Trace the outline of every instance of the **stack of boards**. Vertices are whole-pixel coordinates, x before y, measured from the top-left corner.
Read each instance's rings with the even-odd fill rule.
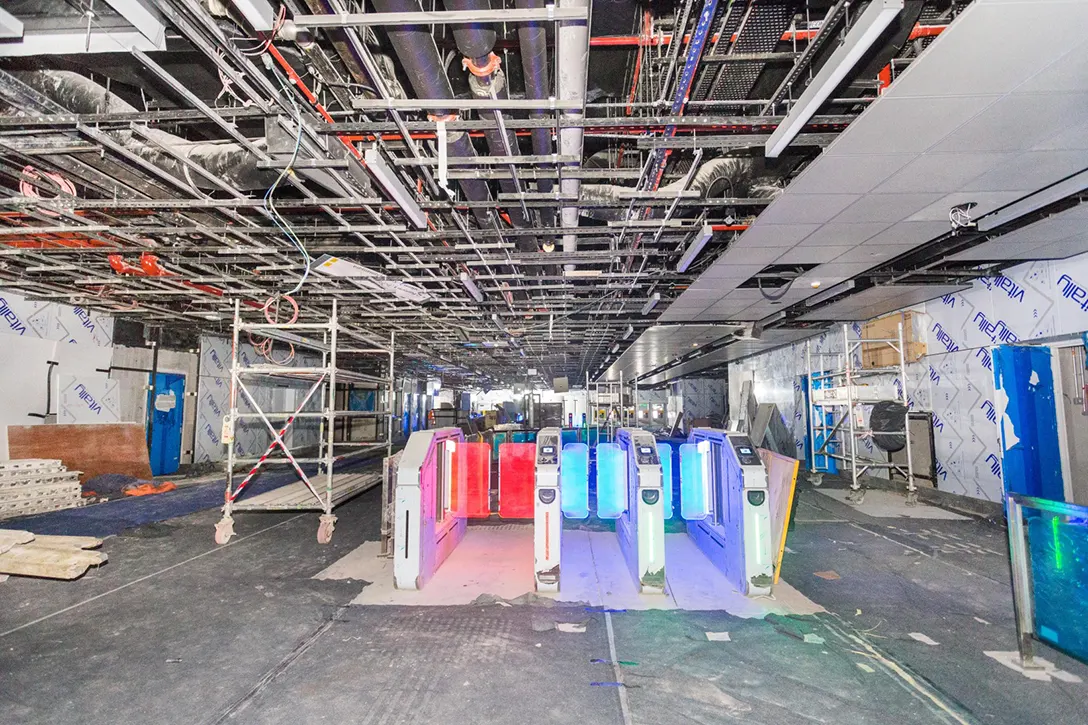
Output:
[[[83,506],[82,490],[79,478],[81,472],[67,470],[60,460],[36,459],[23,459],[0,462],[0,519]]]
[[[100,547],[103,540],[93,537],[81,536],[58,536],[36,535],[31,532],[11,529],[0,529],[0,579],[10,575],[28,576],[70,580],[83,575],[91,565],[97,566],[107,562],[107,554],[88,550]]]

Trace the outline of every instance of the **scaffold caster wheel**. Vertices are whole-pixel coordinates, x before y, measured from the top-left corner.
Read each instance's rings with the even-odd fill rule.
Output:
[[[914,507],[918,505],[918,495],[917,491],[909,491],[906,496],[906,505],[910,507]]]
[[[235,535],[234,528],[234,523],[233,519],[229,517],[225,517],[218,522],[215,526],[215,540],[216,544],[221,545],[228,543],[231,538]]]
[[[809,483],[815,487],[819,487],[822,483],[823,479],[823,474],[814,472],[808,475],[808,479]]]
[[[865,489],[857,489],[850,492],[846,498],[848,503],[857,506],[863,503],[865,496]]]
[[[321,515],[320,522],[317,534],[317,541],[321,544],[327,544],[331,542],[332,537],[337,517],[330,515]]]

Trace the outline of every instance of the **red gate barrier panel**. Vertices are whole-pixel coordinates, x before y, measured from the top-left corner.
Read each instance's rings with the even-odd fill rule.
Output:
[[[536,443],[506,443],[499,446],[499,514],[501,518],[534,518],[534,488]]]
[[[490,514],[490,467],[491,449],[489,444],[481,442],[465,442],[460,444],[457,469],[462,483],[461,489],[465,495],[463,515],[470,518],[488,518]]]

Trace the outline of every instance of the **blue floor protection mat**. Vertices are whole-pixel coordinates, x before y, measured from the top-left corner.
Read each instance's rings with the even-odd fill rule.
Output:
[[[222,507],[225,481],[219,480],[189,486],[170,492],[140,497],[127,497],[103,503],[0,521],[0,528],[28,530],[37,534],[94,536],[101,537],[117,534],[126,529],[190,514],[203,510]],[[256,495],[299,480],[292,470],[261,476],[247,486],[244,497]]]

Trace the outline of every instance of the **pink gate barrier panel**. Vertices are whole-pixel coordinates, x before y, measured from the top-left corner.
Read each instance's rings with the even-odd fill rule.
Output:
[[[501,518],[531,518],[535,515],[533,505],[536,443],[504,443],[499,446],[499,514]]]

